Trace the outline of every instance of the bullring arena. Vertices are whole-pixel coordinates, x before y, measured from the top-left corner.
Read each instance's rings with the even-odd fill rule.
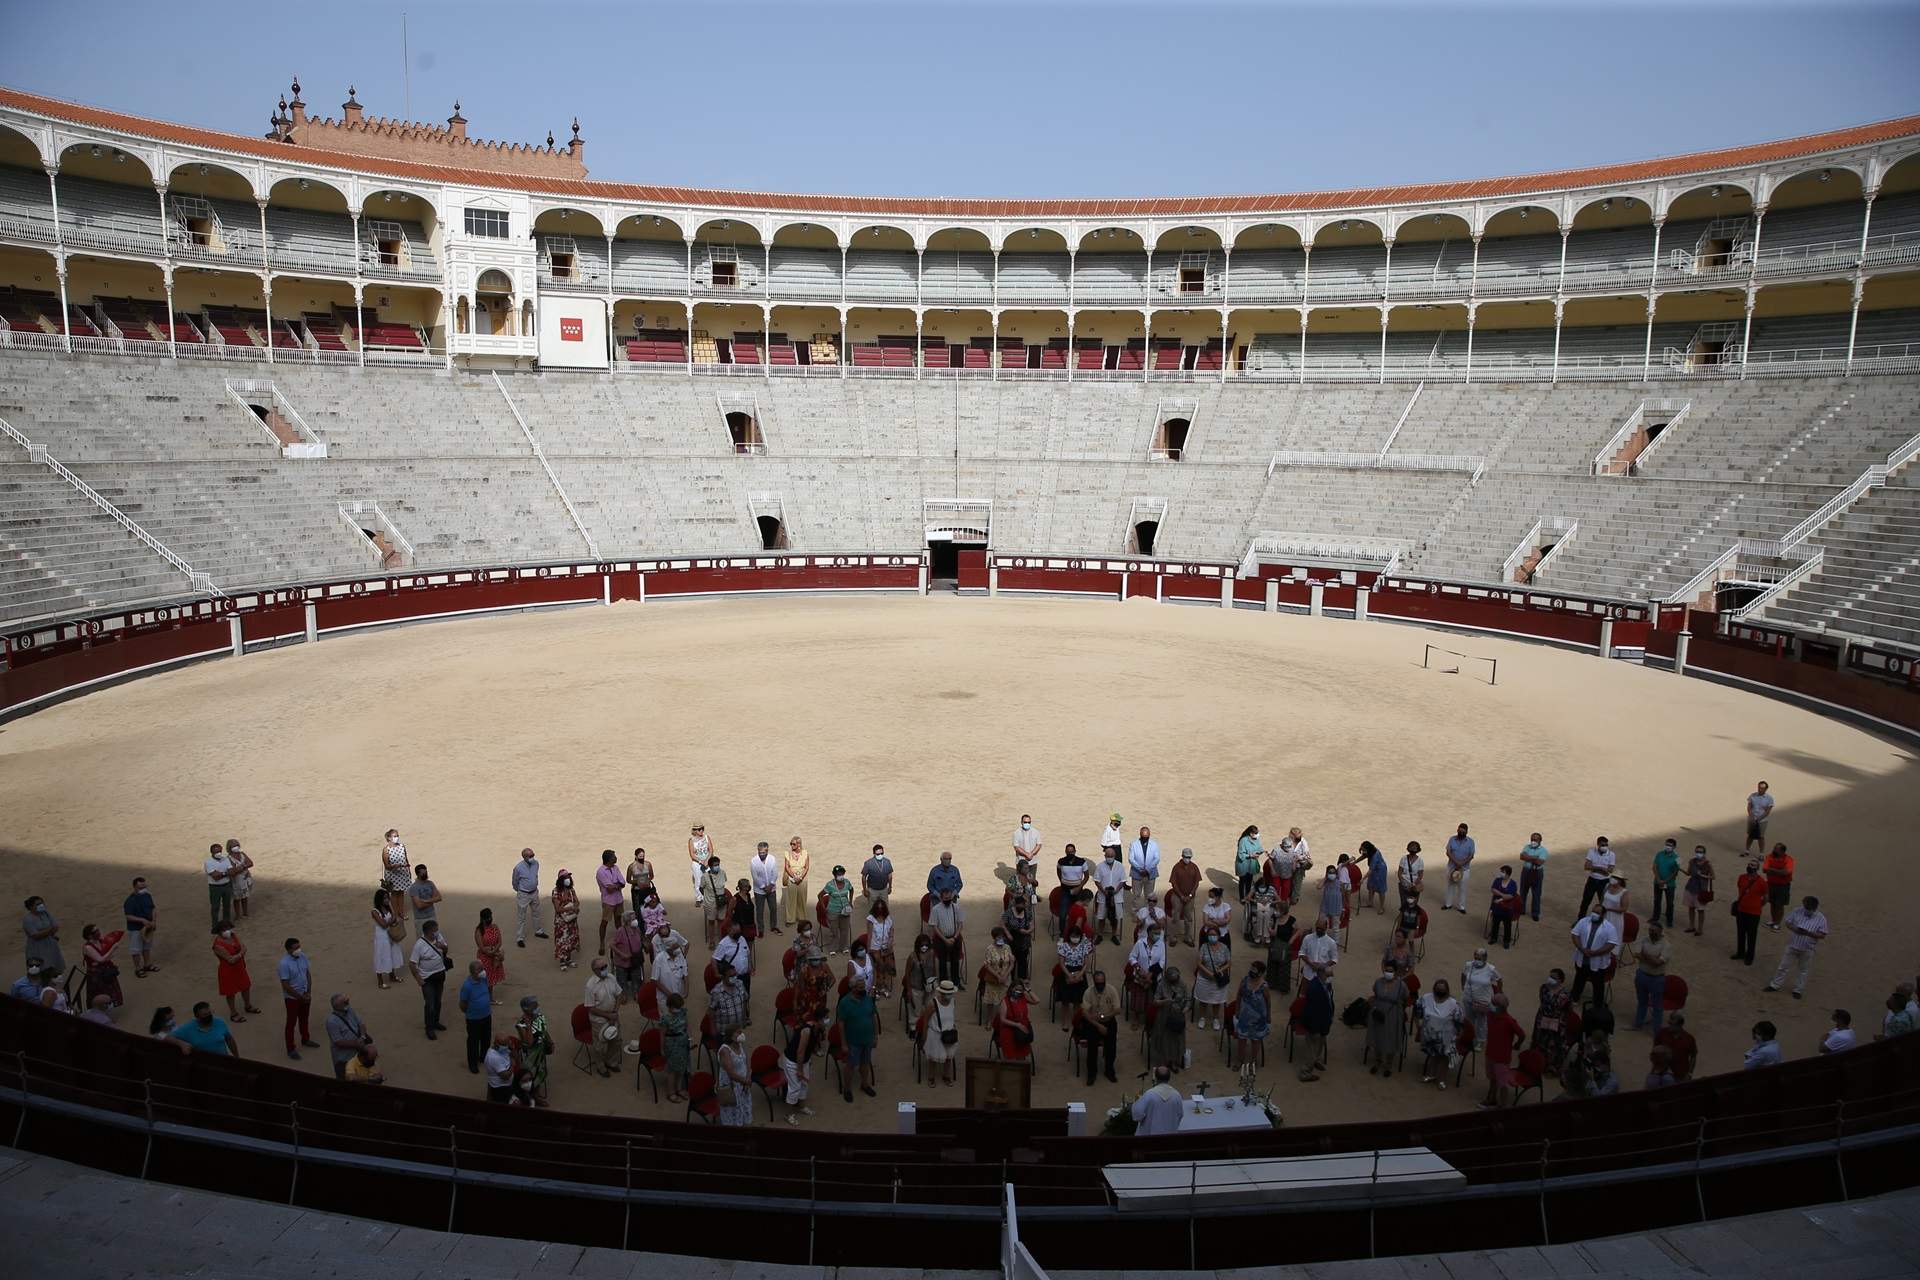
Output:
[[[67,1176],[231,1218],[205,1191],[281,1203],[324,1237],[355,1213],[373,1238],[574,1247],[627,1275],[633,1249],[805,1269],[1001,1266],[1001,1274],[1270,1266],[1277,1222],[1293,1264],[1467,1247],[1532,1252],[1775,1211],[1801,1246],[1873,1218],[1834,1249],[1918,1248],[1879,1197],[1912,1185],[1920,1051],[1904,869],[1920,810],[1920,115],[1668,158],[1490,180],[1239,198],[1018,200],[782,196],[589,179],[584,138],[516,148],[446,127],[310,110],[298,81],[253,138],[0,88],[0,885],[24,907],[21,970],[0,1010],[0,1207],[34,1223]],[[1323,870],[1371,841],[1391,871],[1416,840],[1427,868],[1406,982],[1455,985],[1486,936],[1496,874],[1539,832],[1548,852],[1543,909],[1489,956],[1530,1040],[1549,971],[1571,971],[1587,850],[1611,839],[1623,953],[1563,1067],[1410,1001],[1380,1015],[1393,1072],[1362,1053],[1399,895],[1334,920],[1334,964],[1292,957],[1248,1064],[1185,998],[1128,965],[1133,928],[1092,955],[1123,997],[1114,1076],[1091,1081],[1052,1002],[1054,865],[1068,842],[1095,858],[1108,814],[1159,842],[1161,899],[1184,847],[1231,906],[1232,988],[1267,951],[1243,936],[1235,842],[1302,832],[1313,864],[1295,919],[1310,934]],[[951,852],[965,928],[951,1087],[898,999],[829,1001],[804,1110],[781,1063],[798,1053],[786,932],[756,937],[739,1089],[700,1024],[727,1011],[686,856],[701,831],[731,886],[759,840],[809,851],[806,903],[885,844],[903,972],[940,855]],[[591,1018],[601,850],[625,867],[640,846],[687,952],[688,1100],[676,1096],[653,962]],[[433,1037],[416,976],[376,981],[371,906],[390,829],[436,885],[451,977]],[[1652,1026],[1631,1027],[1660,847],[1704,848],[1718,876],[1697,936],[1676,911],[1662,1004],[1699,1046],[1692,1072],[1657,1075]],[[1015,892],[1013,842],[1023,813],[1040,833],[1031,1007],[978,999],[988,933]],[[1795,868],[1749,964],[1731,956],[1756,781]],[[252,859],[243,941],[252,994],[222,1008],[205,850],[231,839]],[[504,935],[489,993],[499,1061],[469,1063],[455,999],[485,909]],[[515,868],[533,849],[547,930],[562,868],[581,895],[577,965],[532,930],[515,946]],[[1813,896],[1825,925],[1803,993],[1768,985]],[[311,1041],[290,1028],[275,966],[294,937],[311,967]],[[373,1048],[336,1081],[325,1015],[344,994]],[[151,973],[120,937],[138,875],[156,904]],[[1477,846],[1462,911],[1446,910],[1448,838],[1464,822]],[[868,1012],[880,1025],[870,1090],[838,1063]],[[145,1274],[117,1238],[44,1260]],[[1454,1053],[1422,1069],[1422,1030],[1447,1024]],[[555,1046],[513,1022],[536,998]],[[1324,998],[1326,1066],[1310,1071]]]

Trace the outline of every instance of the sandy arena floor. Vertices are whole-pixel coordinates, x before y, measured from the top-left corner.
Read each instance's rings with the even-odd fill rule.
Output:
[[[115,928],[131,874],[149,875],[160,904],[159,974],[136,982],[124,964],[125,1026],[143,1031],[154,1004],[216,999],[199,860],[210,840],[238,836],[260,864],[247,937],[262,1015],[235,1029],[244,1054],[282,1060],[275,964],[285,935],[306,939],[318,994],[350,990],[398,1084],[475,1094],[449,990],[450,1036],[424,1041],[416,990],[375,990],[366,910],[383,829],[395,825],[448,897],[439,914],[464,964],[479,907],[490,906],[511,931],[510,866],[523,844],[540,852],[545,884],[564,865],[587,887],[600,849],[649,848],[679,926],[705,961],[683,853],[689,823],[704,820],[731,876],[743,875],[754,841],[805,837],[819,888],[835,860],[855,870],[875,839],[889,846],[910,903],[943,847],[963,869],[975,961],[997,907],[1018,814],[1032,812],[1050,863],[1067,839],[1091,849],[1110,809],[1153,827],[1170,859],[1190,844],[1213,880],[1226,884],[1238,832],[1257,821],[1268,843],[1298,824],[1321,862],[1369,837],[1392,856],[1417,837],[1435,861],[1455,822],[1469,821],[1480,846],[1470,915],[1435,918],[1421,978],[1455,978],[1479,938],[1491,876],[1538,828],[1553,851],[1547,918],[1494,957],[1528,1026],[1546,968],[1567,963],[1580,855],[1596,833],[1611,835],[1645,915],[1651,856],[1665,836],[1708,844],[1727,889],[1736,871],[1743,798],[1763,776],[1779,799],[1772,830],[1799,858],[1798,892],[1818,893],[1833,924],[1805,1001],[1761,993],[1786,936],[1762,930],[1759,966],[1736,966],[1724,891],[1704,939],[1673,935],[1706,1073],[1737,1068],[1754,1019],[1774,1018],[1789,1057],[1811,1054],[1833,1006],[1850,1007],[1864,1036],[1915,954],[1884,867],[1911,850],[1920,807],[1915,755],[1863,732],[1774,701],[1618,662],[1494,639],[1435,635],[1408,627],[1133,603],[936,597],[655,603],[459,622],[346,637],[149,678],[50,709],[0,729],[1,880],[9,903],[40,892],[61,918],[70,963],[88,920]],[[1479,1089],[1437,1092],[1404,1074],[1382,1082],[1360,1068],[1360,1033],[1336,1026],[1327,1078],[1302,1085],[1285,1064],[1276,1032],[1263,1082],[1296,1125],[1470,1108]],[[888,1130],[902,1097],[956,1105],[961,1091],[913,1085],[908,1044],[892,1019],[878,1052],[880,1099],[847,1105],[817,1085],[818,1126]],[[1096,1115],[1138,1086],[1139,1037],[1121,1034],[1122,1084],[1085,1089],[1067,1071],[1062,1033],[1042,1029],[1036,1104],[1085,1098]],[[507,1001],[539,993],[561,1040],[588,971],[563,974],[534,941],[508,953]],[[577,1073],[562,1058],[553,1069],[554,1104],[574,1110],[655,1113],[649,1091]],[[1388,922],[1360,916],[1335,991],[1340,1005],[1369,987]],[[1498,687],[1420,669],[1427,640],[1500,658]],[[1616,994],[1616,1068],[1634,1089],[1646,1069],[1628,981]],[[1211,1034],[1192,1030],[1193,1082],[1232,1083]],[[754,1037],[764,1039],[781,943],[761,947]],[[962,1050],[984,1054],[986,1034],[966,1020]],[[1117,979],[1123,957],[1109,945],[1101,959]],[[302,1067],[327,1071],[325,1051],[309,1051]]]

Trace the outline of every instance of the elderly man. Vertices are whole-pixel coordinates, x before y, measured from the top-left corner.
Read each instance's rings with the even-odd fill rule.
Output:
[[[380,1085],[386,1082],[384,1071],[377,1066],[378,1052],[372,1044],[362,1046],[347,1062],[341,1077],[345,1082],[374,1085]]]
[[[549,935],[540,927],[541,897],[538,859],[531,848],[522,848],[519,861],[512,868],[511,883],[516,901],[516,945],[524,949],[528,922],[532,922],[535,939],[546,939]]]
[[[1097,969],[1092,972],[1091,984],[1081,1001],[1081,1017],[1072,1031],[1081,1045],[1086,1058],[1086,1085],[1094,1085],[1097,1071],[1103,1062],[1105,1077],[1110,1082],[1116,1082],[1115,1061],[1121,1005],[1119,991],[1108,983],[1106,973]]]
[[[1810,974],[1815,950],[1822,939],[1829,935],[1829,922],[1820,910],[1818,897],[1806,896],[1800,906],[1787,915],[1785,925],[1790,935],[1774,976],[1764,990],[1770,992],[1778,991],[1786,978],[1789,966],[1796,967],[1797,974],[1792,993],[1793,998],[1801,999]]]
[[[731,1037],[732,1033],[745,1025],[747,1014],[747,1001],[745,988],[734,974],[730,965],[723,961],[714,965],[718,981],[708,993],[709,1012],[713,1020],[715,1034],[723,1041]]]
[[[327,1037],[335,1078],[344,1080],[349,1062],[364,1048],[371,1048],[374,1039],[357,1012],[351,1008],[349,996],[340,992],[331,997],[329,1013],[324,1023],[324,1032]]]
[[[1657,920],[1648,924],[1644,935],[1636,942],[1630,957],[1636,966],[1634,979],[1636,1006],[1631,1029],[1642,1030],[1651,1024],[1657,1032],[1663,1008],[1667,969],[1671,956],[1671,944],[1665,939],[1665,927]]]
[[[1486,1044],[1488,1024],[1494,1005],[1496,990],[1502,980],[1499,970],[1488,961],[1488,948],[1475,948],[1473,956],[1461,973],[1460,997],[1473,1028],[1475,1046],[1482,1047]]]
[[[749,864],[750,882],[755,913],[756,932],[761,935],[782,933],[778,893],[781,870],[780,861],[771,854],[768,842],[757,842],[756,851]]]
[[[1136,1125],[1136,1136],[1152,1136],[1175,1133],[1179,1130],[1184,1108],[1182,1096],[1172,1085],[1170,1067],[1163,1064],[1154,1068],[1154,1085],[1134,1103],[1131,1113]]]
[[[869,902],[869,912],[879,902],[889,901],[894,873],[894,867],[883,846],[877,843],[872,846],[869,858],[862,864],[860,875],[863,892]]]
[[[599,1074],[604,1078],[621,1068],[622,1043],[619,1028],[620,987],[611,973],[608,961],[603,956],[596,956],[591,963],[591,975],[585,984],[583,1002],[587,1007],[593,1042],[591,1058],[598,1060]]]
[[[1765,847],[1766,830],[1775,802],[1771,795],[1768,782],[1762,780],[1757,783],[1756,790],[1747,798],[1745,807],[1746,831],[1743,851]]]
[[[1194,942],[1194,922],[1197,911],[1196,900],[1202,878],[1201,870],[1195,860],[1194,852],[1190,847],[1181,849],[1180,857],[1169,874],[1169,884],[1172,891],[1170,927],[1177,925],[1180,930],[1180,940],[1190,947]]]
[[[1121,941],[1120,917],[1124,914],[1124,895],[1127,884],[1127,872],[1120,859],[1120,849],[1106,848],[1100,863],[1093,868],[1094,893],[1091,937],[1095,945],[1099,943],[1104,926],[1109,929],[1115,944]]]
[[[1683,1013],[1676,1010],[1667,1015],[1666,1026],[1660,1029],[1654,1039],[1655,1045],[1667,1048],[1671,1056],[1671,1069],[1677,1081],[1683,1082],[1691,1078],[1697,1061],[1698,1051],[1696,1039],[1684,1029],[1686,1020]]]
[[[1023,864],[1036,863],[1040,855],[1043,843],[1041,833],[1034,828],[1031,814],[1021,814],[1019,825],[1013,833],[1012,844],[1016,868]]]
[[[1150,827],[1141,826],[1137,837],[1128,847],[1127,857],[1129,874],[1136,901],[1143,904],[1157,902],[1157,884],[1160,870],[1161,856],[1160,846],[1152,835]]]
[[[1318,980],[1324,985],[1330,998],[1333,991],[1333,972],[1339,962],[1339,944],[1330,931],[1331,923],[1326,916],[1316,918],[1314,932],[1302,941],[1299,953],[1302,969],[1302,982]]]
[[[441,1019],[442,1002],[449,964],[449,949],[441,937],[437,921],[430,919],[423,924],[408,959],[409,968],[422,990],[425,1033],[427,1039],[435,1041],[437,1032],[448,1029]]]
[[[465,1021],[467,1062],[470,1074],[479,1074],[481,1061],[492,1039],[492,986],[484,965],[476,960],[469,964],[467,975],[457,994],[457,1002]]]
[[[1056,861],[1056,875],[1060,891],[1056,927],[1058,932],[1064,935],[1066,928],[1066,918],[1079,892],[1091,873],[1088,861],[1079,855],[1075,845],[1070,842],[1064,846],[1063,855]]]
[[[930,907],[928,918],[928,931],[936,962],[938,980],[953,981],[958,989],[965,989],[961,960],[964,914],[957,900],[957,891],[945,888],[939,890],[939,900]]]
[[[937,896],[949,891],[957,899],[963,888],[963,879],[959,870],[954,864],[952,851],[943,851],[940,855],[938,863],[930,870],[926,884],[927,892]]]
[[[737,919],[729,922],[727,935],[718,943],[713,952],[713,959],[717,968],[720,963],[727,963],[740,981],[750,1000],[751,980],[753,969],[753,954],[751,942],[745,937],[741,923]],[[751,1024],[750,1016],[746,1022]]]
[[[1574,983],[1570,993],[1572,999],[1578,1003],[1582,993],[1590,983],[1594,989],[1593,1002],[1597,1005],[1604,1003],[1606,986],[1611,974],[1615,952],[1620,940],[1618,931],[1607,918],[1601,901],[1593,901],[1590,909],[1570,930],[1573,947],[1572,962],[1575,970]]]
[[[1476,854],[1476,843],[1468,834],[1468,823],[1459,823],[1456,834],[1448,839],[1446,845],[1447,885],[1443,899],[1443,909],[1452,908],[1462,914],[1466,913],[1471,866]]]

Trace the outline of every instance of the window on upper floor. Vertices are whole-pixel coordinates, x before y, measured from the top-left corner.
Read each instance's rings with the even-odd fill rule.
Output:
[[[509,216],[505,211],[476,208],[469,208],[464,211],[465,217],[465,230],[468,235],[492,238],[509,238]]]

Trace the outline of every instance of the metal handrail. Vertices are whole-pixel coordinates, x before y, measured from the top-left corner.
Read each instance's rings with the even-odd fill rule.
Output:
[[[1824,549],[1815,546],[1809,556],[1744,604],[1731,611],[1729,616],[1736,621],[1755,615],[1798,583],[1819,570],[1824,560]]]
[[[569,516],[586,544],[590,555],[597,561],[600,557],[596,541],[586,527],[547,458],[539,442],[507,390],[497,370],[491,375],[496,386],[506,403]]]

